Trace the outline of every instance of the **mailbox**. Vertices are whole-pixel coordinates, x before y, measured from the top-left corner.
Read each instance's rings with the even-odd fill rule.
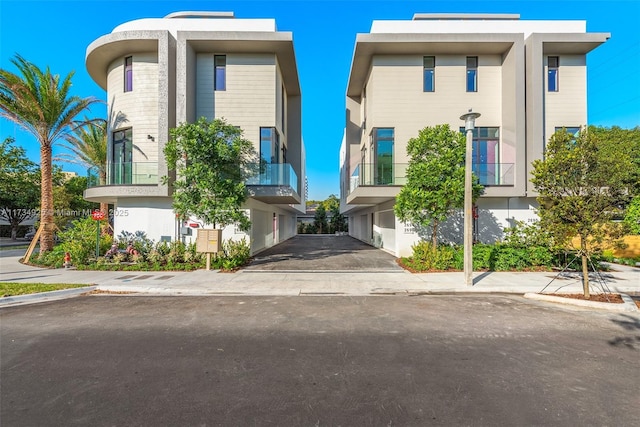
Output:
[[[221,251],[222,247],[222,229],[197,229],[198,232],[196,240],[196,251],[203,253],[217,253]]]

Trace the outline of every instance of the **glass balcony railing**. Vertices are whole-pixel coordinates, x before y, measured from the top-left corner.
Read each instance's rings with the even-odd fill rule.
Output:
[[[298,178],[291,164],[285,163],[283,164],[268,164],[254,165],[250,174],[250,176],[246,181],[246,185],[261,186],[288,186],[294,189],[296,193],[299,193],[298,184]]]
[[[381,162],[377,164],[366,163],[358,165],[351,176],[350,181],[350,192],[360,186],[397,186],[406,184],[406,171],[408,164],[391,163],[385,162]]]
[[[381,163],[377,164],[359,164],[354,170],[350,178],[350,193],[360,186],[393,186],[406,184],[406,171],[409,164],[389,163]],[[489,164],[485,163],[483,164],[473,164],[473,172],[478,178],[481,184],[485,186],[514,186],[514,163],[495,163]]]
[[[484,163],[482,164],[473,164],[473,172],[479,179],[480,184],[487,186],[514,186],[514,163]]]
[[[103,185],[156,185],[159,183],[158,178],[158,166],[157,162],[129,162],[127,163],[111,163],[107,164],[107,177],[105,183],[100,183],[96,168],[90,168],[88,171],[88,187],[93,187]]]

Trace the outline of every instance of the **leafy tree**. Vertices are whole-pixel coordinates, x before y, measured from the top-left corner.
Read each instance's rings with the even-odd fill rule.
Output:
[[[83,197],[84,190],[87,188],[87,178],[78,176],[68,178],[60,171],[54,173],[54,185],[53,189],[54,197],[54,210],[59,213],[54,217],[54,221],[58,228],[62,230],[68,226],[73,220],[77,220],[80,216],[86,212],[97,208],[97,204],[86,200]]]
[[[327,220],[326,210],[323,203],[320,203],[316,209],[313,225],[315,229],[318,234],[325,234],[329,232],[329,228]]]
[[[201,117],[196,123],[184,124],[170,131],[170,140],[165,147],[164,151],[170,170],[176,170],[176,178],[174,184],[173,203],[174,211],[181,217],[185,218],[193,215],[217,228],[236,223],[242,230],[247,230],[251,223],[241,208],[247,197],[246,180],[251,173],[255,173],[253,166],[256,162],[256,154],[251,142],[243,138],[241,130],[221,119],[216,119],[210,122]]]
[[[16,241],[18,227],[22,222],[32,216],[37,210],[39,195],[39,180],[40,176],[37,169],[37,164],[29,160],[24,149],[13,145],[13,138],[6,138],[0,145],[0,217],[10,223],[11,231],[11,239]]]
[[[74,119],[98,100],[91,98],[83,98],[70,95],[72,72],[61,79],[59,75],[52,74],[48,66],[44,71],[17,54],[10,62],[18,69],[19,75],[0,68],[0,116],[17,124],[36,138],[40,142],[41,199],[40,220],[45,226],[40,239],[40,255],[53,249],[53,214],[52,145],[62,138],[76,126]]]
[[[633,166],[627,170],[627,176],[623,179],[624,185],[633,197],[640,195],[640,126],[633,129],[625,129],[615,126],[609,128],[598,126],[589,126],[589,132],[597,139],[604,156],[629,156]]]
[[[452,129],[446,124],[433,127],[426,127],[420,131],[417,137],[409,140],[407,146],[407,152],[410,158],[406,174],[407,182],[398,195],[394,209],[396,215],[401,221],[410,222],[422,228],[431,226],[432,232],[431,238],[434,251],[437,246],[437,237],[438,225],[456,210],[464,207],[465,154],[465,135]],[[473,193],[473,200],[477,199],[484,189],[474,176]]]
[[[636,235],[640,235],[640,195],[634,198],[627,208],[626,215],[625,213],[624,221],[626,225],[631,233]]]
[[[323,202],[326,211],[328,211],[331,216],[329,223],[329,232],[332,233],[346,231],[347,227],[346,217],[340,213],[340,200],[336,195],[332,194]]]
[[[611,221],[614,216],[619,214],[621,205],[625,203],[629,196],[628,186],[629,170],[633,167],[629,154],[621,151],[614,153],[611,145],[607,145],[600,132],[591,132],[592,128],[583,131],[575,138],[564,130],[555,133],[550,139],[545,151],[544,159],[533,161],[534,172],[532,182],[538,193],[539,211],[541,226],[550,232],[558,245],[567,245],[573,237],[579,237],[583,276],[583,290],[585,298],[589,298],[588,257],[596,250],[599,243],[605,242],[616,244],[626,229],[622,223],[615,223]]]

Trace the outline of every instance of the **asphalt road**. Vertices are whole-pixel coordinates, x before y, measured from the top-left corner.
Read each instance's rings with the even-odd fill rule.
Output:
[[[0,425],[5,426],[215,426],[275,425],[282,426],[494,425],[623,426],[637,425],[640,415],[640,318],[626,315],[574,311],[510,296],[330,297],[137,297],[96,295],[49,303],[0,309]]]

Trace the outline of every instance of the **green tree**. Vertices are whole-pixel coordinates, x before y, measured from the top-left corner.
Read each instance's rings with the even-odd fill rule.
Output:
[[[39,195],[39,176],[37,164],[29,160],[24,149],[13,145],[13,138],[6,138],[0,145],[0,217],[10,223],[11,231],[11,239],[16,241],[18,227],[22,222],[32,216],[37,210]]]
[[[410,158],[406,174],[407,182],[398,195],[394,209],[396,216],[401,220],[422,227],[431,227],[432,248],[437,248],[437,234],[439,224],[444,221],[457,209],[463,208],[464,204],[465,156],[465,135],[452,129],[446,124],[433,127],[426,127],[420,131],[417,137],[409,140],[407,146],[407,152]],[[473,200],[477,199],[483,190],[474,175],[473,194]]]
[[[326,211],[329,213],[331,217],[329,221],[329,233],[333,233],[338,232],[347,231],[347,224],[345,216],[340,213],[340,200],[336,195],[332,194],[323,202]]]
[[[170,139],[165,147],[164,151],[170,170],[175,170],[176,174],[173,197],[173,209],[179,216],[185,218],[193,215],[217,228],[236,223],[241,229],[247,230],[251,223],[241,208],[247,197],[246,180],[254,171],[256,163],[256,154],[251,142],[243,138],[241,130],[221,119],[216,119],[210,122],[201,117],[196,123],[180,125],[170,131]]]
[[[628,153],[619,151],[615,154],[600,133],[589,130],[584,130],[575,138],[564,130],[556,132],[550,139],[545,151],[544,159],[533,161],[533,185],[538,192],[539,214],[542,227],[549,231],[558,245],[567,245],[575,237],[579,237],[583,276],[583,291],[585,298],[589,298],[588,259],[594,251],[598,250],[598,244],[605,242],[615,245],[624,234],[625,228],[623,224],[610,221],[613,217],[620,214],[620,206],[626,203],[629,196],[628,186],[629,172],[632,167],[632,161]]]
[[[318,234],[325,234],[329,232],[329,227],[327,221],[327,217],[326,210],[323,203],[320,203],[316,209],[314,219],[313,225],[315,229]]]
[[[87,187],[87,178],[79,176],[68,178],[60,172],[54,174],[54,185],[53,189],[54,195],[54,205],[55,211],[59,213],[54,220],[59,229],[65,229],[73,220],[77,220],[85,212],[96,209],[99,205],[88,201],[83,198],[84,191]]]
[[[623,178],[624,185],[630,192],[631,196],[640,196],[640,127],[636,127],[632,129],[625,129],[615,126],[610,128],[598,126],[590,126],[589,131],[598,141],[599,147],[602,151],[604,156],[618,156],[622,155],[630,158],[633,166],[629,168],[626,178]]]
[[[72,72],[63,77],[52,74],[48,66],[44,71],[17,54],[10,62],[18,69],[19,75],[0,68],[0,116],[14,122],[35,137],[40,145],[41,191],[40,221],[45,225],[40,240],[40,254],[50,251],[54,246],[53,231],[53,216],[54,210],[52,172],[52,145],[62,138],[76,126],[74,119],[98,100],[94,98],[83,98],[70,95]]]

